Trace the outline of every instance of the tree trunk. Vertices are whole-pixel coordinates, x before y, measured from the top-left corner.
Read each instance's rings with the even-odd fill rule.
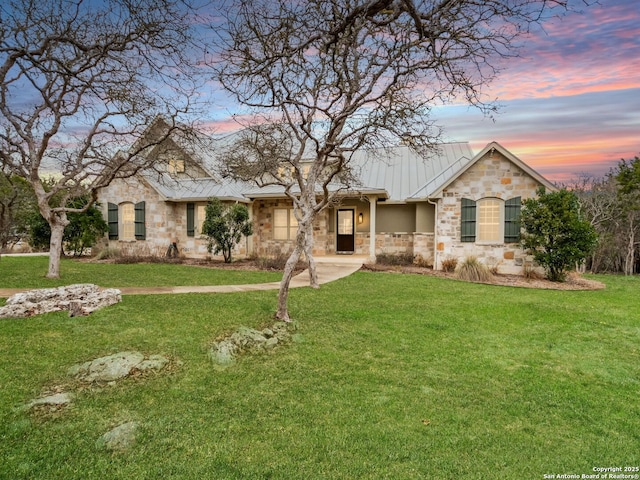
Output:
[[[626,251],[624,270],[625,275],[633,275],[634,271],[635,261],[635,229],[633,213],[632,211],[629,216],[627,252]]]
[[[52,221],[50,224],[51,234],[49,254],[49,263],[48,272],[45,278],[60,278],[60,261],[62,254],[62,242],[65,225],[57,221]]]
[[[290,282],[293,276],[294,269],[300,258],[301,253],[301,249],[300,245],[302,244],[300,240],[305,241],[300,237],[305,233],[299,228],[297,235],[297,241],[294,249],[287,261],[285,267],[279,290],[278,299],[278,308],[276,314],[276,318],[285,322],[290,322],[290,319],[288,311],[288,297]]]
[[[310,280],[310,286],[313,288],[319,288],[319,284],[318,280],[316,264],[315,259],[313,255],[313,247],[314,243],[313,232],[313,225],[310,221],[309,224],[305,226],[305,237],[304,250],[307,260],[308,264],[308,268]]]

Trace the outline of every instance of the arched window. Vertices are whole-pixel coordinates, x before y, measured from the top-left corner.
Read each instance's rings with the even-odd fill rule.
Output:
[[[498,243],[517,243],[520,239],[520,227],[519,220],[521,205],[521,197],[518,196],[504,201],[498,198],[488,197],[476,201],[461,197],[461,221],[460,238],[461,242]]]
[[[120,235],[121,240],[135,240],[135,209],[133,203],[125,203],[121,205],[121,237]]]
[[[478,222],[477,239],[478,242],[502,242],[503,206],[503,201],[496,198],[484,198],[477,202],[478,213],[477,222]]]

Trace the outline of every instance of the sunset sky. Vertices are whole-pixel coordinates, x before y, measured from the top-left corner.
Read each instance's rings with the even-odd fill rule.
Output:
[[[528,37],[519,57],[505,62],[502,73],[486,91],[489,98],[497,98],[500,112],[491,119],[466,106],[450,106],[438,108],[433,117],[445,128],[444,140],[449,141],[469,141],[474,151],[478,153],[489,141],[496,141],[551,180],[565,183],[583,174],[601,176],[617,164],[621,158],[630,159],[640,154],[640,5],[637,0],[600,0],[601,3],[544,24],[544,30],[540,29]],[[221,105],[214,118],[219,131],[230,128],[229,120],[222,112],[229,113],[233,107]]]

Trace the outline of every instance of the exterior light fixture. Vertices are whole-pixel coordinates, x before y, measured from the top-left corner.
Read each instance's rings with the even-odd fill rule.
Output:
[[[363,214],[361,211],[358,216],[358,223],[361,224],[363,223]]]

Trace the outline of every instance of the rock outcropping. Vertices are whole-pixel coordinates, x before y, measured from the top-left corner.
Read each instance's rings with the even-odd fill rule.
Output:
[[[25,318],[44,313],[68,310],[70,316],[82,316],[87,315],[96,310],[122,301],[120,289],[103,289],[93,284],[75,284],[61,287],[31,290],[26,292],[16,294],[8,298],[5,306],[0,308],[0,318]]]
[[[224,369],[232,365],[236,362],[236,358],[243,353],[256,353],[269,351],[281,343],[289,341],[292,337],[289,324],[282,322],[277,323],[260,331],[244,326],[239,327],[233,334],[221,340],[214,343],[210,349],[209,356],[217,369]]]
[[[88,382],[113,382],[131,375],[135,371],[141,372],[152,371],[158,371],[162,369],[169,363],[169,359],[162,355],[151,355],[146,358],[142,353],[135,351],[126,351],[99,358],[80,364],[75,365],[70,368],[67,373],[81,381]]]

